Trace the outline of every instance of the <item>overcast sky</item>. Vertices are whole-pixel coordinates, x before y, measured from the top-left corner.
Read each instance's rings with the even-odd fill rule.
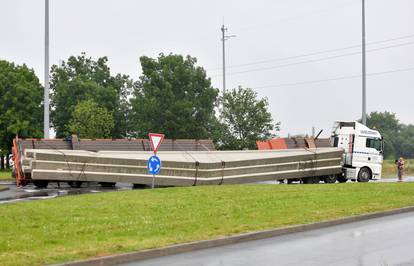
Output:
[[[154,0],[148,1],[126,0],[50,0],[50,63],[56,64],[72,55],[79,55],[82,51],[93,57],[108,56],[112,73],[126,73],[136,80],[141,73],[139,57],[143,55],[155,57],[160,53],[190,54],[198,59],[198,63],[206,69],[215,87],[222,89],[220,28],[224,20],[228,33],[238,35],[226,42],[227,52],[227,88],[234,88],[240,85],[255,89],[261,97],[268,97],[271,112],[275,120],[282,122],[280,135],[310,133],[312,125],[323,130],[328,134],[334,120],[355,120],[361,117],[361,56],[361,0],[257,0],[253,1],[227,0]],[[375,110],[395,112],[402,122],[414,124],[414,15],[414,0],[366,0],[367,74],[368,113]],[[43,83],[44,29],[44,0],[0,0],[0,58],[20,64],[24,63],[33,68]]]

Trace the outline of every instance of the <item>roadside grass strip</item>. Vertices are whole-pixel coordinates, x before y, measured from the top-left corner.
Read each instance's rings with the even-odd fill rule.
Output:
[[[235,185],[171,188],[102,193],[71,196],[39,201],[14,203],[0,205],[0,265],[43,265],[160,247],[199,240],[210,239],[260,230],[312,223],[414,205],[414,183],[347,183],[343,184],[298,185]]]
[[[385,160],[383,161],[382,174],[383,178],[397,178],[397,168],[395,164],[395,160]],[[404,175],[407,176],[414,176],[414,159],[405,159],[405,168]]]
[[[0,180],[5,180],[12,179],[12,171],[9,169],[5,169],[7,170],[0,170]]]

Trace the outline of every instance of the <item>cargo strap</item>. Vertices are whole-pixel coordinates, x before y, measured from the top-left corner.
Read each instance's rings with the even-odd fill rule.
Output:
[[[199,163],[197,160],[195,163],[196,168],[195,175],[195,179],[193,185],[194,186],[196,186],[197,182],[198,175]]]
[[[225,161],[221,161],[222,167],[222,172],[221,170],[222,174],[222,177],[220,183],[217,185],[222,185],[224,178],[224,173],[225,165]]]

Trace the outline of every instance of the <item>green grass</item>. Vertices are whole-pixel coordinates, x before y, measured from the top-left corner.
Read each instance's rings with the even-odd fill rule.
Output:
[[[12,179],[12,170],[10,169],[6,169],[4,170],[0,170],[0,180],[3,180]]]
[[[385,160],[383,161],[382,172],[382,176],[385,178],[396,178],[397,176],[397,169],[395,164],[395,160]],[[404,175],[407,176],[414,176],[414,159],[406,159],[405,162],[405,171]]]
[[[271,185],[244,185],[172,188],[102,193],[63,197],[55,199],[0,205],[0,265],[41,265],[158,247],[204,239],[209,239],[253,231],[315,222],[414,205],[414,183],[346,183],[348,184],[275,186]]]
[[[6,189],[6,186],[4,186],[0,185],[0,191],[2,191]]]

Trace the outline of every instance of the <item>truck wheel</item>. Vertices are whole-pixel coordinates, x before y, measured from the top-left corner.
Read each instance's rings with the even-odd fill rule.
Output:
[[[358,174],[358,182],[368,182],[371,178],[371,173],[370,169],[366,168],[368,167],[365,167],[361,168]]]
[[[79,188],[81,187],[83,182],[81,181],[69,181],[67,182],[70,187],[73,188]]]
[[[101,182],[99,183],[102,187],[107,188],[115,187],[115,184],[117,183],[113,182]]]
[[[287,179],[287,184],[292,184],[294,180],[290,179]]]
[[[49,181],[47,180],[32,180],[33,184],[38,188],[47,188]]]
[[[339,183],[346,183],[348,180],[346,177],[342,175],[338,175],[337,179]]]
[[[335,175],[330,175],[328,176],[324,176],[323,181],[324,179],[324,183],[335,183],[337,180],[337,176]]]

